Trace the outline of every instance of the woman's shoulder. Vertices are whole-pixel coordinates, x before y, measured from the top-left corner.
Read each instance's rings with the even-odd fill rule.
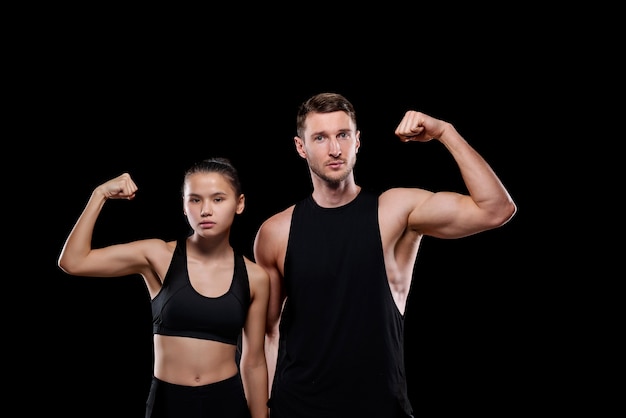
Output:
[[[141,239],[128,244],[131,246],[131,251],[133,246],[137,250],[142,252],[144,256],[150,259],[156,259],[174,254],[177,244],[177,240],[167,241],[157,238],[148,238],[146,239]]]
[[[140,245],[145,247],[174,250],[176,248],[178,241],[176,240],[171,240],[167,241],[163,239],[159,238],[148,238],[144,239],[134,241],[134,244]],[[181,241],[184,243],[184,240]]]
[[[246,268],[248,275],[249,282],[251,287],[264,286],[269,286],[269,276],[265,269],[258,264],[252,260],[245,256],[242,256],[245,262]]]

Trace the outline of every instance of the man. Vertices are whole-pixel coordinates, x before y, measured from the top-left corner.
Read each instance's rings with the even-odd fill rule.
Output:
[[[415,111],[407,112],[394,133],[404,142],[438,140],[447,148],[456,162],[469,193],[433,192],[417,188],[393,188],[376,195],[356,184],[353,170],[361,143],[353,106],[342,94],[322,93],[309,98],[300,106],[297,117],[297,136],[293,137],[297,152],[308,164],[313,187],[312,195],[267,219],[261,226],[254,241],[255,261],[269,272],[271,285],[266,340],[266,349],[271,389],[269,405],[271,418],[382,418],[411,417],[413,412],[408,398],[404,362],[404,314],[419,246],[424,236],[452,239],[464,237],[501,226],[510,220],[516,211],[516,206],[506,189],[487,163],[449,123]]]

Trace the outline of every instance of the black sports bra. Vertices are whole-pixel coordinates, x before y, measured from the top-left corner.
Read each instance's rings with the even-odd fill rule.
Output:
[[[237,345],[239,335],[244,325],[250,303],[250,292],[247,271],[243,257],[235,252],[235,262],[233,276],[230,288],[226,293],[218,297],[207,297],[200,294],[191,285],[187,268],[186,238],[178,240],[169,268],[160,291],[151,303],[153,322],[153,333],[162,335],[179,336],[219,341],[228,344]]]

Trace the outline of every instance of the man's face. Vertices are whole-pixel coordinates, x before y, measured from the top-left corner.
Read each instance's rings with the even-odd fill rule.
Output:
[[[360,133],[349,116],[343,110],[330,113],[310,113],[306,119],[304,138],[295,137],[296,148],[300,156],[306,159],[313,174],[325,181],[331,183],[338,183],[351,175],[356,161],[356,155],[360,146]]]

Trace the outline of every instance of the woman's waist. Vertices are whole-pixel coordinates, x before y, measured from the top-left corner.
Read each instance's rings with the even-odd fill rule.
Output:
[[[218,382],[234,376],[238,370],[236,360],[236,346],[219,342],[185,337],[178,337],[155,335],[154,342],[154,376],[163,381],[176,384],[190,386],[198,386]]]

